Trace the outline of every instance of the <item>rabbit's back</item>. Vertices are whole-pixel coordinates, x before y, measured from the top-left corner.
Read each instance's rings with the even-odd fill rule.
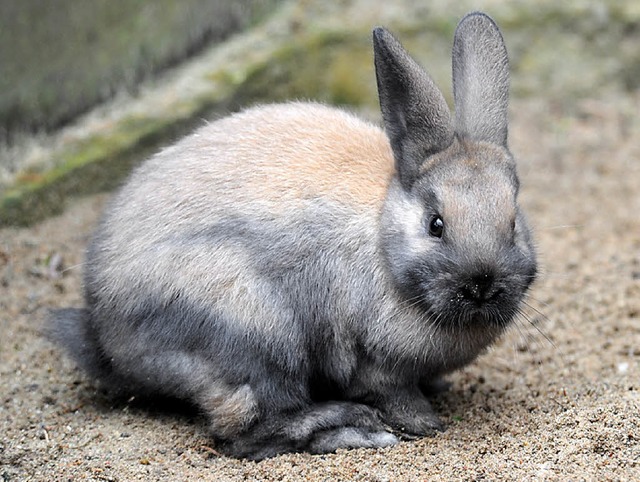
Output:
[[[274,214],[286,214],[287,209],[298,209],[302,204],[319,198],[351,206],[355,209],[379,209],[383,202],[389,181],[394,171],[393,158],[388,139],[382,130],[344,111],[313,103],[292,103],[257,107],[207,125],[177,144],[163,151],[139,168],[119,197],[131,213],[132,201],[154,208],[148,213],[176,217],[184,213],[194,224],[210,218],[217,211],[238,210],[258,204]]]
[[[347,113],[316,104],[291,104],[257,107],[210,124],[141,165],[111,203],[89,249],[85,279],[86,296],[94,325],[108,350],[120,347],[129,351],[140,335],[140,346],[149,344],[148,333],[153,333],[154,340],[169,348],[185,343],[208,346],[231,326],[250,338],[281,346],[283,354],[291,341],[304,346],[313,329],[299,319],[316,320],[319,331],[312,336],[317,339],[333,331],[321,323],[336,319],[347,321],[358,315],[353,310],[365,310],[370,289],[348,290],[354,279],[378,284],[380,266],[371,265],[377,250],[379,216],[393,171],[393,157],[384,131]],[[318,286],[327,286],[327,291],[317,292]],[[149,325],[140,331],[141,323]]]

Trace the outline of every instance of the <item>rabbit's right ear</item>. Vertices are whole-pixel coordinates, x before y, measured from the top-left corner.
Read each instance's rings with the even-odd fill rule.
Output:
[[[430,77],[409,55],[397,40],[384,28],[379,27],[373,30],[373,38],[376,76],[380,103],[384,125],[391,144],[400,181],[403,187],[408,190],[416,179],[420,165],[430,156],[449,147],[453,140],[453,128],[450,111],[442,94]]]
[[[501,34],[497,26],[491,18],[480,12],[475,12],[465,16],[460,22],[454,35],[453,58],[453,87],[455,111],[455,124],[457,135],[477,141],[486,141],[506,147],[508,134],[507,115],[509,92],[509,68],[507,51]]]

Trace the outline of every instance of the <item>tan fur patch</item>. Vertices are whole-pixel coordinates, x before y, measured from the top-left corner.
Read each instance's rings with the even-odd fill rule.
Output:
[[[385,196],[388,183],[394,171],[394,162],[388,139],[382,130],[345,112],[317,104],[294,103],[283,105],[267,106],[250,110],[215,124],[223,132],[215,134],[226,137],[223,163],[220,167],[229,170],[225,174],[233,185],[235,179],[242,179],[242,188],[250,192],[252,198],[280,202],[284,200],[294,201],[320,197],[345,202],[356,205],[380,206]]]

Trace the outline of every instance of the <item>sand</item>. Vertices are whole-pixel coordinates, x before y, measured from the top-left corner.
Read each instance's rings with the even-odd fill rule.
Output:
[[[396,481],[413,480],[640,480],[640,194],[640,94],[617,93],[579,102],[568,111],[547,100],[512,102],[511,147],[518,159],[522,184],[521,201],[534,228],[543,271],[527,301],[526,313],[498,343],[472,365],[450,377],[452,388],[432,400],[448,427],[444,433],[381,450],[361,449],[320,456],[293,453],[257,463],[231,459],[220,455],[206,433],[203,419],[190,412],[130,402],[113,402],[96,389],[59,349],[40,335],[49,308],[80,305],[83,250],[106,197],[102,195],[73,201],[63,215],[24,229],[0,229],[0,477],[4,480],[96,480],[119,481],[148,480],[328,480]]]

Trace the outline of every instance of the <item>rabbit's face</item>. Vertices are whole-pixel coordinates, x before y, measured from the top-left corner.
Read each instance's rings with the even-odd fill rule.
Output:
[[[464,329],[480,323],[487,328],[503,329],[518,311],[518,306],[536,274],[535,254],[526,222],[516,203],[518,186],[514,163],[506,149],[485,143],[465,143],[456,140],[450,148],[428,159],[421,167],[420,174],[409,190],[393,184],[385,208],[383,225],[389,226],[383,233],[382,245],[391,272],[401,291],[413,302],[420,303],[442,329]]]

